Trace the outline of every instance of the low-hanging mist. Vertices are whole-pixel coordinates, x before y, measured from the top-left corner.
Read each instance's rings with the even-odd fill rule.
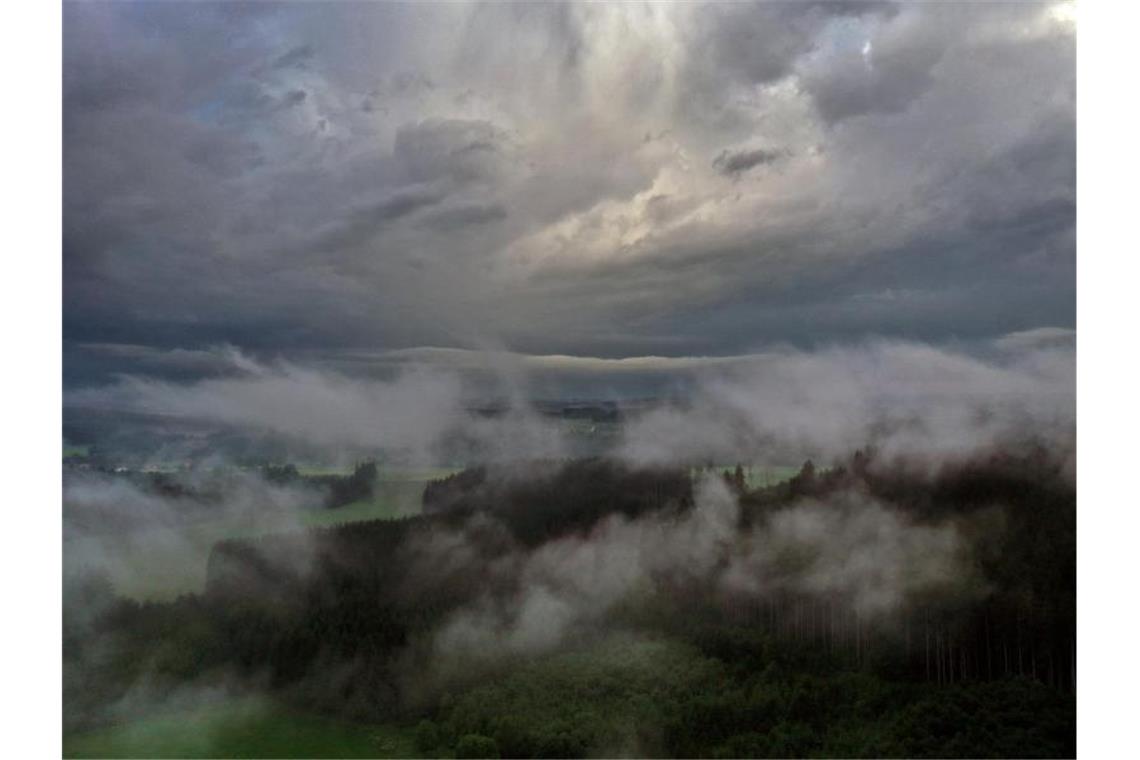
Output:
[[[505,578],[515,579],[511,594],[485,594],[447,620],[436,637],[434,659],[438,663],[456,655],[467,658],[548,651],[564,644],[568,635],[601,626],[614,607],[658,584],[692,584],[757,605],[788,595],[834,602],[841,610],[873,621],[903,612],[917,598],[984,594],[984,580],[977,576],[969,541],[954,518],[919,524],[895,507],[856,491],[839,491],[775,513],[758,524],[742,526],[740,500],[718,476],[704,476],[696,483],[693,508],[681,514],[655,512],[631,519],[616,514],[604,518],[584,534],[572,534],[486,563],[486,556],[466,543],[461,533],[442,543],[435,537],[417,552],[426,569],[447,562],[468,562],[463,572],[489,574],[488,586],[502,589]]]
[[[831,459],[872,444],[887,457],[968,458],[973,452],[1013,439],[1039,439],[1070,448],[1075,437],[1075,358],[1072,346],[1014,349],[982,357],[913,343],[879,342],[862,346],[834,348],[811,353],[786,351],[759,357],[701,382],[688,404],[658,409],[631,423],[621,450],[622,457],[639,462],[702,461],[799,461],[806,457]]]
[[[1071,448],[1075,433],[1075,350],[1070,333],[1058,342],[1003,339],[982,351],[964,352],[917,343],[877,341],[814,351],[778,350],[727,359],[678,361],[648,358],[636,366],[683,382],[683,397],[660,398],[625,417],[611,455],[635,463],[690,463],[707,461],[793,463],[808,457],[834,458],[871,444],[886,453],[956,458],[1012,438],[1035,438]],[[68,403],[89,408],[110,408],[210,422],[324,446],[388,451],[408,462],[432,462],[458,449],[470,460],[498,461],[566,457],[571,452],[565,429],[533,405],[526,373],[506,372],[496,360],[482,363],[480,390],[501,407],[502,414],[483,415],[472,412],[490,399],[473,395],[470,367],[460,372],[447,362],[417,361],[390,379],[360,378],[324,368],[283,362],[264,364],[239,355],[231,374],[184,383],[134,376],[113,385],[71,392]],[[601,399],[609,393],[607,379],[630,370],[609,360],[573,361],[575,374],[591,374]]]

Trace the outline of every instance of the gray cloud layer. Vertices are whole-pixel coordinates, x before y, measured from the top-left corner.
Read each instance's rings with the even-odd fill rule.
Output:
[[[64,6],[64,269],[66,341],[190,348],[219,343],[286,352],[336,347],[505,346],[528,352],[612,356],[740,353],[777,340],[805,345],[876,334],[931,340],[985,337],[1074,321],[1074,28],[1054,4],[725,3],[721,4],[339,4],[75,3]],[[90,369],[69,348],[67,366],[73,382]]]

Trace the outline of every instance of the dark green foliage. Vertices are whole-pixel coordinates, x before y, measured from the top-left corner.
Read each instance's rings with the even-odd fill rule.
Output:
[[[678,703],[688,691],[704,683],[716,683],[723,675],[723,666],[678,643],[618,637],[572,652],[542,659],[515,668],[490,684],[475,686],[446,712],[446,723],[453,734],[482,733],[494,737],[505,756],[564,757],[624,754],[637,751],[653,753],[660,748],[661,710]]]
[[[817,482],[815,466],[811,460],[807,460],[803,465],[799,473],[788,481],[788,489],[792,497],[814,494],[817,490]]]
[[[1060,695],[1037,682],[1024,679],[1011,679],[996,682],[968,684],[937,690],[926,689],[922,697],[893,715],[891,729],[900,738],[902,751],[913,757],[1042,757],[1075,756],[1075,704],[1071,695]]]
[[[297,482],[301,480],[301,476],[296,466],[292,463],[288,463],[283,465],[267,465],[262,468],[262,473],[266,480],[272,483],[281,484],[287,484]]]
[[[498,746],[493,738],[477,734],[468,734],[461,737],[456,746],[455,754],[456,758],[500,758]]]
[[[463,508],[473,493],[482,488],[487,480],[487,468],[483,466],[468,468],[442,479],[428,483],[425,487],[423,495],[423,513],[440,512]]]
[[[1075,750],[1073,700],[1038,682],[1019,680],[968,683],[951,687],[893,682],[871,673],[827,667],[817,671],[783,665],[778,653],[762,668],[750,669],[704,654],[679,640],[614,639],[568,654],[551,656],[512,670],[492,683],[472,688],[441,715],[453,736],[476,732],[493,738],[506,757],[561,757],[635,755],[682,757],[910,757],[1071,756]]]
[[[371,460],[357,465],[351,475],[331,475],[309,476],[303,480],[326,489],[325,507],[330,509],[373,497],[378,473],[377,464]]]
[[[423,497],[424,513],[438,513],[452,511],[486,512],[494,514],[507,525],[516,539],[530,547],[570,532],[586,531],[605,515],[620,514],[631,518],[645,513],[665,509],[684,509],[692,506],[692,484],[686,471],[673,468],[631,468],[605,459],[585,459],[561,464],[539,463],[526,470],[489,471],[485,468],[470,469],[426,486]]]
[[[417,724],[414,734],[414,738],[417,749],[424,754],[430,754],[436,750],[440,745],[442,741],[442,736],[439,728],[436,723],[430,720],[424,719]]]

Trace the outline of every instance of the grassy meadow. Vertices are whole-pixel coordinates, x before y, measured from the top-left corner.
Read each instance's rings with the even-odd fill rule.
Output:
[[[792,478],[799,473],[801,466],[779,465],[748,465],[742,467],[745,477],[746,487],[750,490],[777,485]],[[712,469],[716,473],[732,477],[736,464],[714,464]],[[704,468],[691,468],[691,474],[695,475],[704,472]]]

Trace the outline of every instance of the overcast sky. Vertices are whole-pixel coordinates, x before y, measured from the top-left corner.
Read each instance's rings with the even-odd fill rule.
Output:
[[[784,344],[809,348],[885,336],[930,342],[985,341],[1075,327],[1075,47],[1072,5],[1065,3],[513,4],[238,3],[67,3],[64,13],[64,383],[92,383],[117,371],[201,370],[220,344],[261,356],[343,358],[419,354],[427,347],[607,358],[732,356]]]

